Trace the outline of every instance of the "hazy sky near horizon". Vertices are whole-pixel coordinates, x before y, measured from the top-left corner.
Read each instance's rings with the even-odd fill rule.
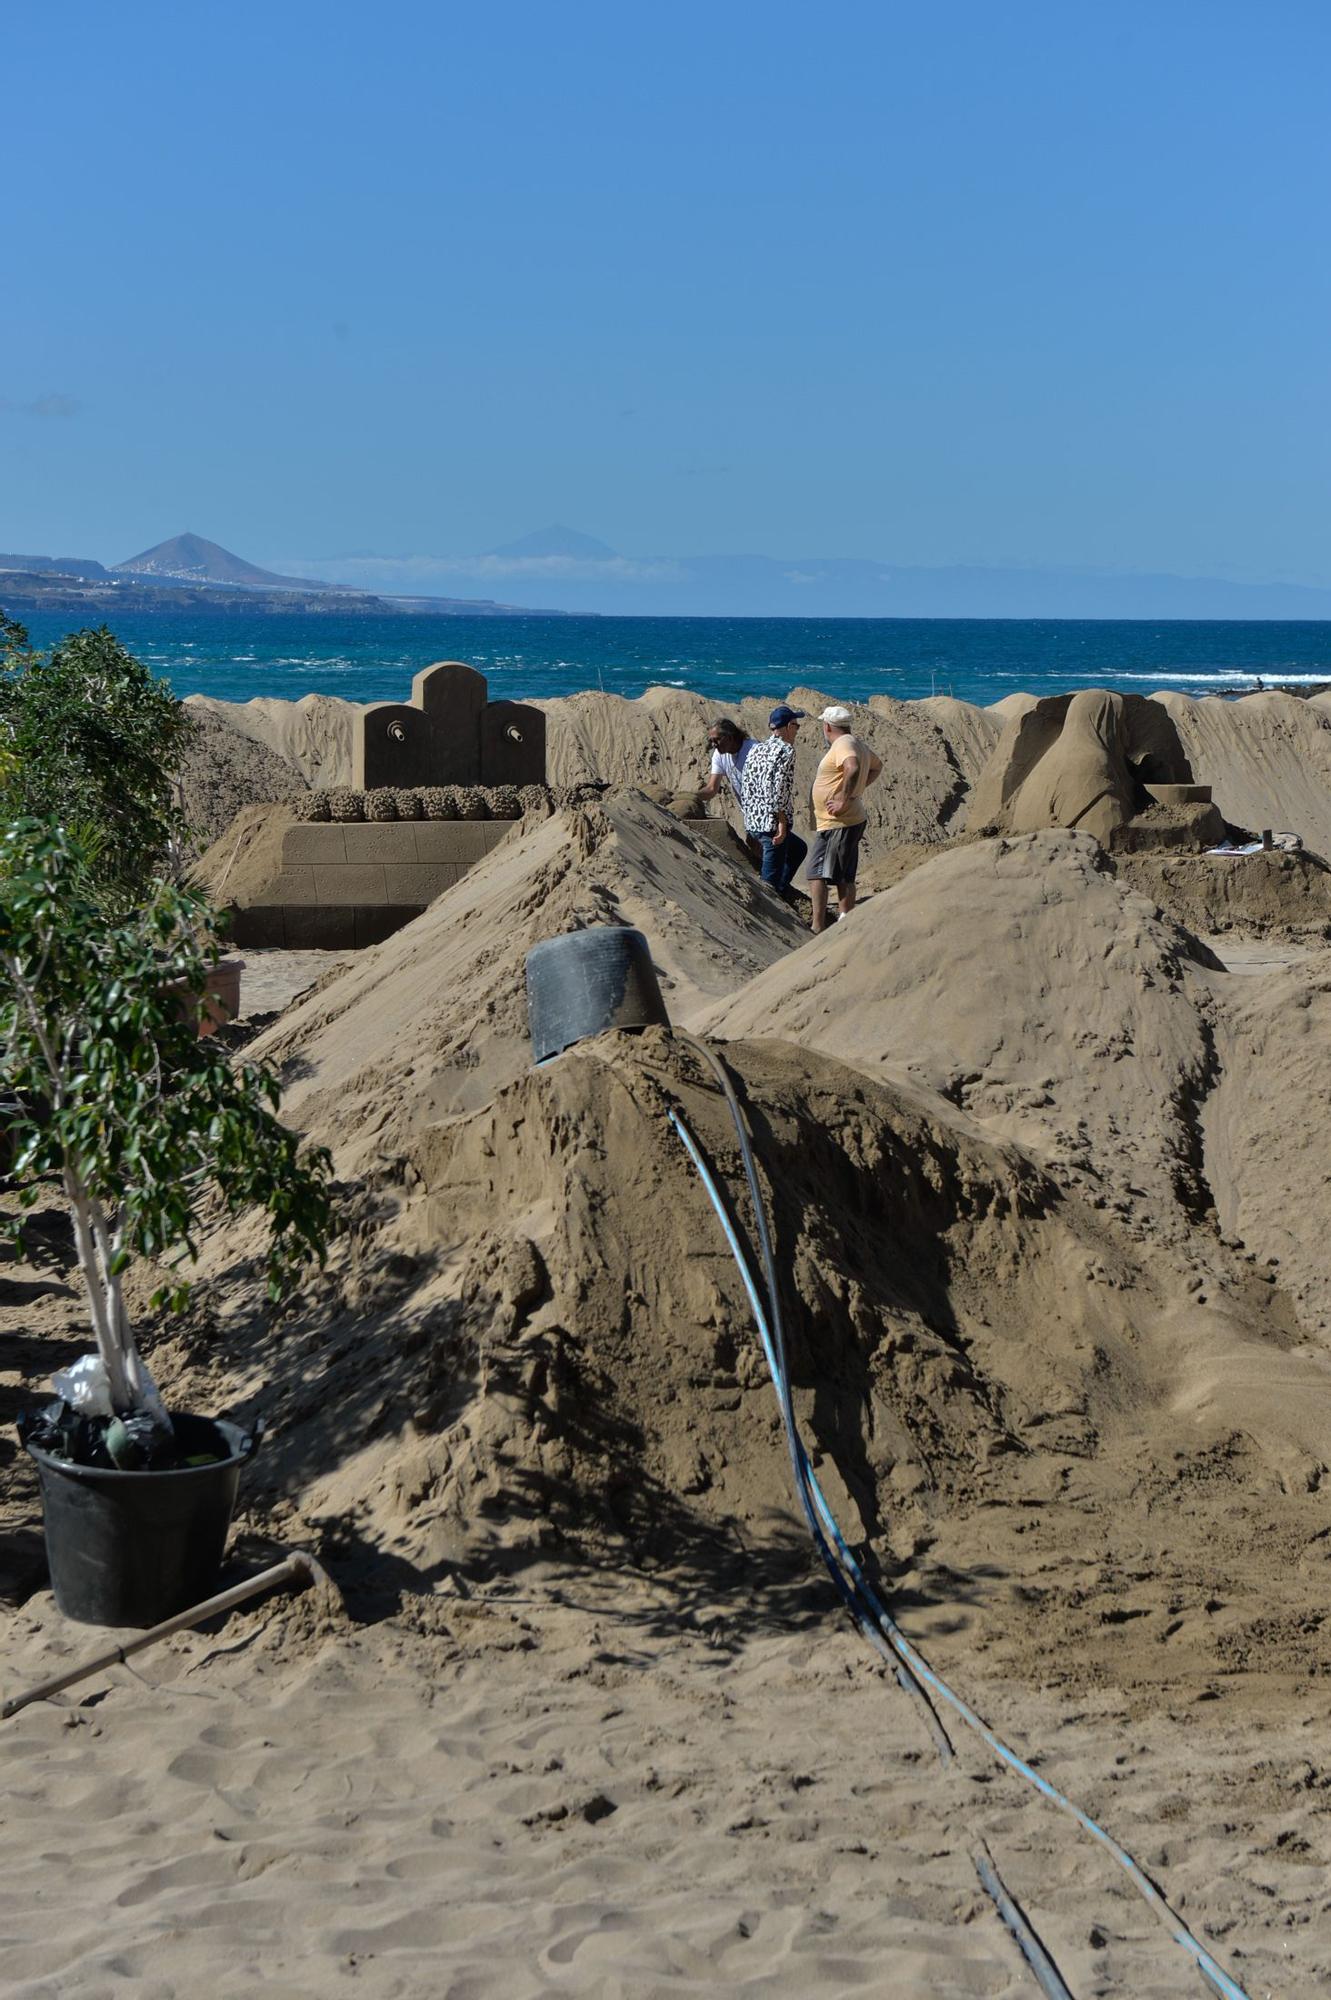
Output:
[[[118,559],[188,527],[274,566],[352,554],[413,557],[480,552],[558,519],[637,556],[731,552],[1086,566],[1331,583],[1328,190],[1331,12],[1313,0],[1120,0],[1111,9],[1050,0],[804,5],[458,5],[243,0],[222,12],[126,0],[118,7],[53,3],[6,17],[4,313],[0,318],[0,549]]]

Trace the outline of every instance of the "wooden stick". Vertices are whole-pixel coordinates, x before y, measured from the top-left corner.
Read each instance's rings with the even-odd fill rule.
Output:
[[[212,1616],[219,1615],[265,1591],[283,1587],[306,1586],[323,1577],[323,1570],[313,1557],[299,1551],[253,1577],[159,1623],[124,1644],[111,1647],[61,1675],[51,1678],[0,1705],[0,1719],[8,1719],[25,1708],[128,1658],[176,1631],[192,1628]]]

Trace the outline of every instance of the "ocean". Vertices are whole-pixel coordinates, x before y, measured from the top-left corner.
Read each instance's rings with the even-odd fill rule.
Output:
[[[230,701],[324,693],[359,702],[406,699],[414,672],[439,659],[463,659],[487,675],[493,697],[540,699],[600,688],[633,698],[655,683],[693,689],[722,704],[750,695],[777,696],[800,684],[852,701],[882,695],[911,699],[940,693],[985,706],[1019,690],[1039,695],[1097,685],[1143,694],[1168,687],[1196,695],[1244,691],[1260,680],[1297,684],[1331,681],[1331,623],[564,617],[471,617],[199,614],[128,616],[114,625],[121,642],[185,694],[201,693]],[[69,628],[70,617],[45,614],[27,620],[35,644],[47,646]]]

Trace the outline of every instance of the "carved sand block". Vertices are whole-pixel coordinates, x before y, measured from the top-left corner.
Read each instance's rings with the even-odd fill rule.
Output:
[[[452,784],[467,786],[545,782],[545,717],[539,709],[510,701],[489,702],[486,677],[461,662],[440,662],[415,675],[409,704],[375,704],[363,710],[353,747],[352,788],[366,791],[388,786],[407,789]]]

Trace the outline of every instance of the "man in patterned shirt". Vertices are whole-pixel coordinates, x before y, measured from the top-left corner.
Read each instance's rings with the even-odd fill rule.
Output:
[[[759,843],[762,851],[761,868],[763,880],[788,902],[795,900],[790,884],[807,852],[806,843],[793,832],[794,745],[800,722],[807,713],[780,703],[769,715],[769,737],[749,750],[742,773],[741,803],[746,829]]]

